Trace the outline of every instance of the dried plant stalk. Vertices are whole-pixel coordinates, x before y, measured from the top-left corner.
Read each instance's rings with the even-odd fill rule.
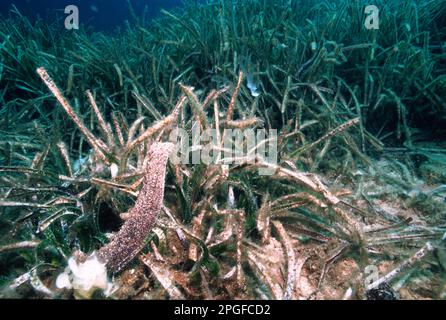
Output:
[[[293,156],[310,149],[316,146],[326,140],[331,138],[340,133],[355,125],[360,123],[360,118],[355,118],[344,123],[328,133],[317,140],[316,141],[304,146],[301,148],[297,150],[292,153]]]
[[[246,285],[246,282],[242,267],[242,247],[243,237],[244,231],[243,233],[243,228],[245,221],[245,212],[242,210],[237,210],[236,212],[237,218],[236,243],[236,262],[237,260],[236,275],[237,284],[241,290],[245,289]]]
[[[98,120],[99,125],[105,135],[106,135],[108,144],[111,146],[114,146],[114,139],[110,127],[105,121],[103,116],[99,109],[95,100],[90,90],[87,90],[86,93],[87,96],[90,104]]]
[[[294,295],[294,291],[296,282],[296,258],[293,246],[291,240],[282,224],[278,221],[273,221],[272,223],[276,229],[283,244],[288,261],[287,268],[287,277],[286,288],[283,297],[284,300],[288,300],[293,299]]]
[[[206,210],[202,210],[198,216],[194,218],[193,223],[192,232],[197,235],[201,234],[202,224],[204,218],[206,214]],[[198,261],[199,257],[198,247],[195,243],[191,243],[189,249],[189,251],[188,256],[190,260],[195,262]]]
[[[338,204],[340,200],[328,190],[316,176],[312,176],[299,172],[290,170],[276,165],[263,162],[262,165],[271,168],[275,169],[277,176],[290,179],[296,180],[312,189],[314,191],[322,194],[325,198],[330,204],[334,205]]]
[[[56,144],[58,148],[64,161],[64,163],[70,177],[73,177],[73,172],[71,163],[68,150],[66,144],[62,142],[60,142]]]
[[[5,245],[1,247],[0,248],[0,253],[8,251],[16,250],[21,249],[32,249],[37,247],[40,243],[40,241],[25,241],[21,242],[12,244]]]
[[[101,148],[104,150],[108,150],[108,149],[104,142],[96,138],[77,115],[65,97],[44,68],[38,68],[37,72],[46,85],[50,90],[59,102],[70,117],[75,123],[99,156],[106,164],[110,164],[108,160],[102,151]]]
[[[42,209],[51,208],[51,206],[32,203],[18,202],[0,201],[0,207],[24,207],[37,208]]]
[[[229,129],[244,129],[260,125],[264,124],[262,120],[258,118],[249,118],[244,120],[228,121],[224,121],[222,122],[222,126]]]
[[[413,265],[420,260],[430,252],[434,250],[433,245],[428,241],[424,246],[411,257],[405,261],[398,267],[393,270],[384,276],[377,280],[367,286],[367,290],[374,289],[378,287],[383,283],[388,282],[394,278],[404,270],[408,268]]]
[[[268,267],[261,262],[258,256],[255,252],[255,250],[247,250],[247,257],[249,265],[252,269],[262,281],[264,283],[268,286],[274,300],[283,300],[283,290],[281,286],[270,274]]]
[[[240,91],[241,86],[244,78],[244,73],[241,71],[240,71],[237,85],[233,94],[228,108],[227,119],[226,119],[228,122],[233,120],[233,115],[234,109],[238,95]]]
[[[258,211],[257,218],[257,228],[259,231],[262,237],[262,244],[265,244],[269,242],[270,238],[270,209],[269,196],[268,193]]]
[[[118,139],[120,146],[123,147],[125,146],[125,143],[123,133],[117,117],[115,114],[112,114],[113,123]]]
[[[204,129],[208,128],[208,124],[206,114],[204,113],[202,103],[201,105],[198,99],[198,98],[193,91],[193,88],[182,85],[180,85],[181,88],[183,92],[187,97],[192,107],[192,109],[195,115]]]
[[[105,180],[96,178],[91,178],[91,183],[96,185],[103,186],[107,186],[109,187],[118,189],[134,196],[136,196],[139,194],[133,190],[137,189],[136,188],[132,188],[132,186],[129,186],[120,184]]]
[[[131,150],[135,146],[140,143],[154,135],[155,133],[172,124],[177,119],[179,112],[184,105],[186,101],[186,97],[182,97],[179,101],[177,105],[171,115],[168,116],[164,119],[158,122],[149,128],[137,138],[131,142],[127,144],[127,151]]]
[[[147,265],[158,280],[162,286],[168,293],[171,298],[175,300],[185,300],[184,296],[181,292],[175,285],[172,272],[161,263],[157,262],[148,255],[141,257],[141,259],[145,265]]]

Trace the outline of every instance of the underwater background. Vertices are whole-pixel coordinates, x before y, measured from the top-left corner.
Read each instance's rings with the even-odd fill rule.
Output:
[[[93,1],[3,0],[0,4],[0,298],[47,299],[343,299],[347,300],[446,299],[446,0],[351,0],[238,0],[177,1],[161,0],[97,0]],[[173,146],[171,136],[179,128],[188,134],[213,128],[217,134],[212,146],[217,164],[168,162]],[[221,155],[225,138],[235,141],[229,130],[245,133],[274,129],[278,137],[243,145],[246,150],[261,150],[275,140],[274,157],[243,158],[241,163],[224,162]],[[65,5],[76,5],[79,9],[80,29],[65,29]],[[186,137],[188,157],[203,149],[194,138]],[[267,168],[271,176],[258,173]]]
[[[31,0],[3,0],[0,4],[0,14],[7,16],[12,5],[15,5],[20,12],[31,20],[35,20],[37,16],[50,20],[56,15],[63,16],[65,7],[69,5],[75,5],[79,8],[80,14],[80,22],[93,27],[95,31],[110,31],[123,24],[124,21],[131,19],[128,0],[96,0],[92,1],[88,0]],[[181,0],[129,0],[136,13],[142,13],[147,6],[146,17],[149,20],[157,16],[161,8],[166,9],[171,9],[175,7],[179,7],[183,4]]]

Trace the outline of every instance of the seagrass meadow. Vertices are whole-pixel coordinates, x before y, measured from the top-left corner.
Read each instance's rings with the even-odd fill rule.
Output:
[[[187,0],[182,8],[163,12],[150,22],[131,10],[133,18],[112,33],[95,32],[82,24],[79,30],[65,30],[63,19],[31,21],[16,9],[0,19],[0,297],[35,299],[361,299],[446,299],[446,0],[373,1],[379,12],[379,29],[365,28],[367,1],[218,0],[199,3]],[[167,159],[173,148],[168,135],[178,127],[191,131],[196,127],[216,129],[220,139],[214,146],[219,149],[226,129],[277,129],[277,164],[262,159],[234,164],[175,164]],[[272,169],[272,176],[258,175],[261,168]]]

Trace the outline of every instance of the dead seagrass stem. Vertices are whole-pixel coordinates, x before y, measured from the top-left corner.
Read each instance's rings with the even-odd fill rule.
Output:
[[[42,67],[37,69],[37,72],[46,85],[59,102],[69,116],[75,123],[79,129],[84,135],[87,139],[90,144],[98,155],[106,164],[110,164],[108,160],[103,151],[109,151],[109,149],[105,143],[101,140],[95,137],[91,131],[87,128],[80,118],[73,109],[68,101],[62,93],[48,73],[45,68]]]
[[[163,202],[167,161],[170,154],[173,149],[173,144],[169,143],[154,143],[150,148],[148,155],[147,166],[144,185],[140,192],[135,205],[130,212],[130,217],[125,223],[109,244],[100,249],[98,253],[99,259],[106,264],[108,270],[112,272],[117,272],[123,269],[140,251],[144,245],[144,241],[154,224],[158,213],[161,209]]]

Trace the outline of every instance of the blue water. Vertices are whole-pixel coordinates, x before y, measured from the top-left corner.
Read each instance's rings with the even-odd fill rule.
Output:
[[[128,2],[127,0],[0,0],[0,13],[3,17],[8,15],[13,5],[17,7],[22,14],[33,20],[39,17],[46,19],[54,18],[56,14],[60,16],[64,16],[64,10],[67,5],[74,5],[78,6],[80,14],[80,23],[86,25],[91,26],[97,31],[109,31],[120,25],[126,20],[131,19]],[[138,16],[142,17],[146,5],[148,7],[146,19],[150,19],[157,16],[161,8],[168,10],[182,5],[182,0],[130,0],[135,11]]]

